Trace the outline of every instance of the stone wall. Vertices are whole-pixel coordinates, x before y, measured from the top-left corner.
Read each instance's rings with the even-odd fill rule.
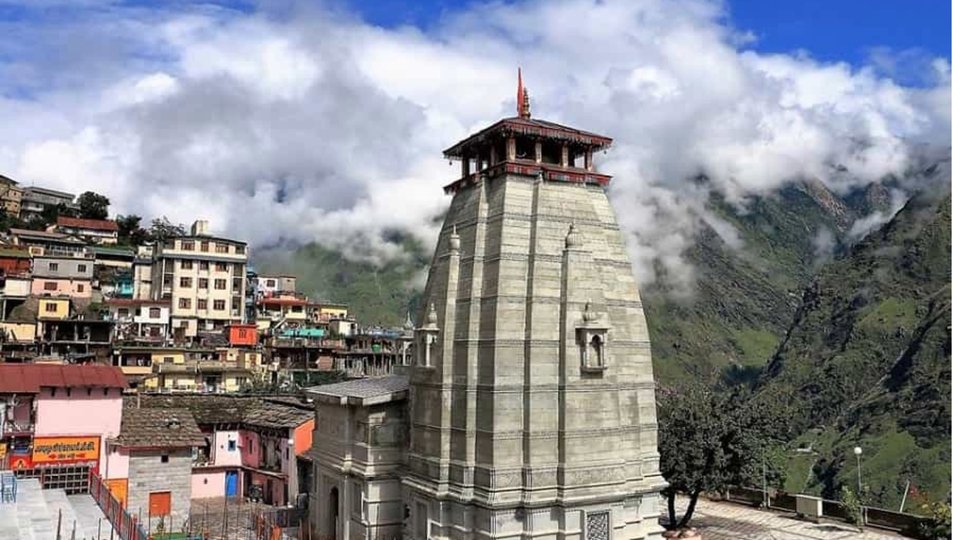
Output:
[[[172,519],[166,518],[165,522],[167,531],[171,530],[169,523],[173,522],[172,531],[180,531],[189,516],[191,493],[192,452],[190,449],[174,449],[164,452],[159,450],[141,451],[131,450],[129,460],[129,480],[128,509],[133,516],[141,515],[145,528],[149,511],[149,493],[170,491],[171,495],[171,511]],[[157,518],[150,518],[151,529],[155,531]],[[167,455],[167,462],[163,462],[163,455]]]

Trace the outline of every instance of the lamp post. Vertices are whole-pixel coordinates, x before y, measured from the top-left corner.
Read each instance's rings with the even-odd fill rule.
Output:
[[[853,449],[853,450],[857,460],[857,468],[858,490],[858,494],[862,494],[862,487],[861,464],[861,460],[862,448],[858,446]]]

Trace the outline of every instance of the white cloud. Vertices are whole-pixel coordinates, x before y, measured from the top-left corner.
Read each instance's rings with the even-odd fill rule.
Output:
[[[57,73],[30,96],[0,100],[0,114],[14,123],[0,139],[0,170],[24,181],[64,189],[105,191],[117,212],[168,216],[178,222],[206,216],[219,232],[245,237],[255,246],[314,241],[342,248],[357,256],[387,257],[394,248],[380,240],[388,230],[408,230],[430,245],[436,232],[433,219],[448,203],[440,188],[456,176],[439,155],[443,148],[500,117],[512,115],[515,66],[522,63],[535,115],[614,136],[615,146],[597,165],[616,175],[611,190],[641,281],[650,281],[658,261],[678,288],[689,287],[695,275],[681,255],[706,217],[702,191],[686,180],[702,173],[733,203],[801,178],[817,178],[833,189],[848,189],[907,169],[912,143],[949,144],[951,67],[945,59],[930,59],[931,86],[901,87],[873,68],[821,62],[804,55],[765,54],[744,48],[754,44],[750,30],[727,27],[722,5],[708,0],[536,1],[474,5],[425,32],[409,28],[391,30],[370,26],[339,13],[293,8],[284,13],[247,13],[206,6],[175,12],[108,6],[48,30],[49,35],[68,35],[85,62],[62,63],[43,53],[18,51],[15,73]],[[724,228],[726,241],[735,246],[739,237]]]

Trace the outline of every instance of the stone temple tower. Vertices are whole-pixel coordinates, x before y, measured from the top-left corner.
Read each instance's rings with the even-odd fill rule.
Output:
[[[503,119],[447,149],[444,156],[462,163],[460,177],[444,189],[453,196],[434,255],[415,332],[414,361],[409,371],[409,441],[400,486],[406,510],[405,538],[533,538],[601,540],[645,538],[658,534],[658,491],[666,486],[660,474],[651,354],[643,308],[618,224],[604,189],[612,177],[594,171],[593,155],[613,143],[610,138],[530,117],[529,102],[521,82],[517,117]]]

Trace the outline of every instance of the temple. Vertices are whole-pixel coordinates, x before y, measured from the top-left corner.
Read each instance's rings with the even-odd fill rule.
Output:
[[[445,188],[453,197],[440,232],[413,338],[412,364],[401,374],[317,387],[311,391],[318,406],[314,452],[316,494],[313,501],[317,532],[334,538],[573,539],[598,540],[652,538],[658,534],[658,493],[665,485],[659,472],[656,413],[650,347],[643,307],[619,227],[604,188],[611,178],[594,171],[593,154],[612,145],[611,138],[532,118],[526,88],[518,84],[518,116],[502,120],[447,149],[443,155],[463,162],[461,176]]]

